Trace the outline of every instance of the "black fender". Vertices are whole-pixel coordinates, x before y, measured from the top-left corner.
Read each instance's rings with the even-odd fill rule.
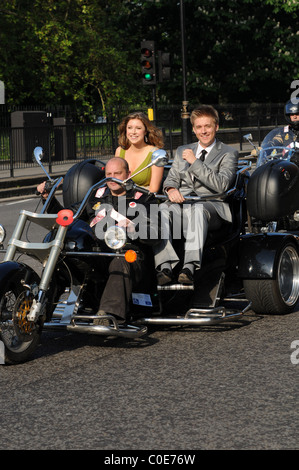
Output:
[[[299,235],[288,233],[282,233],[272,232],[274,233],[256,234],[247,234],[240,237],[238,261],[238,277],[245,279],[273,279],[275,276],[278,259],[278,254],[282,248],[286,243],[292,241],[298,248],[299,240]]]
[[[30,267],[25,264],[14,261],[8,261],[0,263],[0,296],[3,295],[4,291],[6,288],[8,282],[22,279],[25,283],[29,283],[33,281],[33,280],[39,283],[39,277],[35,271]]]

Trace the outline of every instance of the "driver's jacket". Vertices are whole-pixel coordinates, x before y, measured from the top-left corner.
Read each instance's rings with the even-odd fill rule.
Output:
[[[157,242],[160,232],[158,224],[158,220],[153,211],[150,210],[151,206],[155,204],[156,216],[158,212],[158,205],[157,200],[154,194],[150,193],[145,194],[135,189],[130,190],[123,196],[112,196],[110,190],[105,186],[94,191],[89,200],[83,213],[79,218],[89,223],[89,224],[96,232],[105,227],[112,225],[131,225],[130,238],[137,238],[143,241],[152,242]],[[55,197],[51,202],[47,212],[53,213],[57,213],[64,208]],[[77,202],[69,207],[74,213],[79,209],[81,202]]]
[[[289,125],[279,128],[277,128],[277,133],[269,143],[270,144],[274,147],[276,146],[281,147],[288,147],[292,148],[296,146],[294,142],[299,142],[299,140],[298,136],[294,131]]]

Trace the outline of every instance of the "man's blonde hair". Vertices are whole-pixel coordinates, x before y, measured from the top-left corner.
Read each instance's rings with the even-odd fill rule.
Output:
[[[204,116],[208,116],[214,119],[216,125],[219,125],[219,115],[217,111],[213,106],[209,105],[200,105],[192,111],[190,118],[190,120],[193,127],[194,123],[194,122],[196,118]]]

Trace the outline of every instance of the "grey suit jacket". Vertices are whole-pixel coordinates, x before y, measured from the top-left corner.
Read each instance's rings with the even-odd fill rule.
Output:
[[[193,143],[178,147],[174,160],[163,186],[164,189],[171,187],[179,189],[183,196],[192,195],[205,195],[209,194],[222,193],[229,189],[234,183],[236,175],[238,159],[238,151],[233,148],[228,146],[217,140],[214,146],[207,156],[204,162],[198,159],[191,165],[182,158],[182,153],[184,149],[188,148],[192,149],[195,155],[198,143]],[[223,202],[211,201],[220,217],[230,222],[232,220],[229,205]]]

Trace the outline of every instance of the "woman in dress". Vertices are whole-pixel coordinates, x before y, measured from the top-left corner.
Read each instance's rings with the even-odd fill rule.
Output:
[[[140,112],[136,112],[130,114],[123,119],[119,126],[119,146],[116,150],[115,155],[127,160],[132,175],[143,168],[150,163],[152,154],[157,148],[163,148],[163,138],[161,130],[154,126],[144,113]],[[163,176],[163,167],[152,166],[132,178],[135,183],[148,189],[150,192],[155,193],[160,189]]]

